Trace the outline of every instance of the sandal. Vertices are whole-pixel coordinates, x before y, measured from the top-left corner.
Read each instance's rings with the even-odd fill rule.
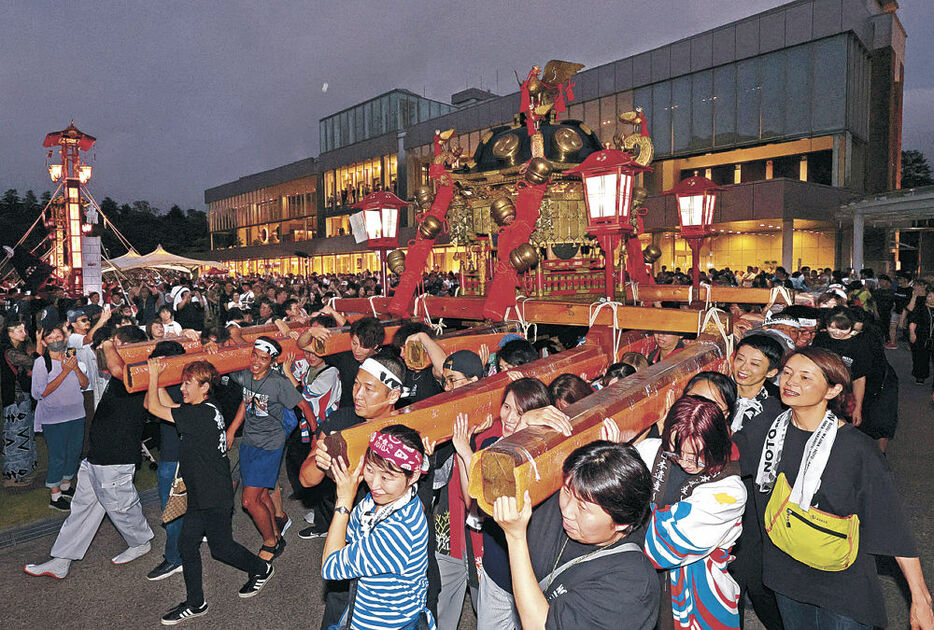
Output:
[[[276,552],[279,547],[278,543],[273,546],[262,545],[258,553],[259,554],[265,552],[271,554],[271,557],[267,559],[263,559],[260,555],[260,559],[266,562],[270,562],[277,557]]]
[[[283,554],[286,545],[286,541],[284,537],[280,537],[276,544],[274,548],[273,554],[273,559],[277,558]]]

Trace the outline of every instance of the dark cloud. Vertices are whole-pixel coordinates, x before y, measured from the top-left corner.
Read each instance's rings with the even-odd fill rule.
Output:
[[[147,199],[159,206],[203,207],[202,190],[247,174],[318,154],[317,119],[397,86],[441,100],[470,84],[503,93],[516,90],[513,72],[526,73],[531,64],[561,58],[596,65],[637,53],[784,3],[776,0],[664,0],[652,3],[610,2],[603,0],[512,2],[479,0],[469,3],[410,1],[379,2],[217,1],[181,2],[16,0],[4,9],[4,34],[0,45],[0,187],[48,189],[41,142],[46,132],[64,127],[73,117],[80,128],[98,137],[92,193],[125,201]],[[934,116],[931,112],[934,80],[925,61],[931,57],[932,12],[924,10],[929,0],[904,0],[899,14],[909,33],[906,69],[905,146],[934,153]]]

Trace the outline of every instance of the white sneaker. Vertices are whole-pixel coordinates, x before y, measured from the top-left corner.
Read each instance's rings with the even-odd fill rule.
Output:
[[[39,564],[29,564],[25,565],[24,570],[27,574],[34,576],[50,576],[59,579],[65,578],[68,574],[70,568],[71,560],[64,558],[53,558],[46,562]]]
[[[126,550],[112,559],[112,563],[116,565],[120,565],[128,563],[150,552],[151,548],[151,544],[147,541],[141,545],[127,548]]]
[[[315,522],[315,512],[312,510],[307,513],[304,517],[305,522],[309,524],[309,525],[313,525]]]

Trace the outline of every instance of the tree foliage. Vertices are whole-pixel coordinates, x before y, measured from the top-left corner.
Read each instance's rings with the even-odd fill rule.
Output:
[[[932,170],[923,153],[917,150],[907,150],[902,152],[901,186],[903,189],[914,188],[925,186],[934,185],[934,177],[932,177]]]
[[[205,212],[194,209],[183,210],[175,204],[167,213],[145,201],[135,201],[131,204],[120,204],[106,196],[99,204],[103,213],[141,254],[149,253],[160,244],[173,253],[184,255],[209,250],[209,242],[207,216]],[[47,190],[38,197],[31,189],[21,196],[16,189],[8,189],[0,198],[0,244],[14,246],[39,216],[51,197]],[[111,258],[126,253],[127,249],[111,229],[101,229],[102,244]],[[41,222],[23,244],[31,250],[48,234]],[[37,253],[43,253],[48,247],[38,248]]]

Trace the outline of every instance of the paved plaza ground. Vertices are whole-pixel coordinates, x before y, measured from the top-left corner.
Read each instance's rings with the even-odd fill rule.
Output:
[[[156,628],[163,613],[184,599],[184,585],[180,574],[156,583],[147,581],[144,575],[160,561],[165,531],[156,527],[151,554],[126,566],[114,566],[109,561],[126,547],[122,539],[106,519],[84,560],[73,564],[70,575],[64,580],[28,577],[23,571],[24,563],[45,561],[55,538],[48,536],[0,550],[0,626],[6,630],[45,628]],[[276,574],[257,598],[240,599],[236,592],[246,579],[242,573],[211,559],[204,544],[205,596],[211,608],[207,616],[187,622],[184,627],[233,629],[284,628],[317,629],[323,609],[319,562],[324,540],[300,540],[297,535],[303,512],[294,502],[289,511],[296,525],[287,533],[288,546],[283,556],[276,561]],[[934,468],[931,464],[931,454],[934,449],[934,412],[930,384],[916,385],[910,375],[910,358],[907,349],[886,351],[901,379],[899,435],[890,446],[889,455],[918,544],[929,586],[934,584]],[[894,562],[881,563],[890,628],[907,628],[907,607],[900,580],[888,576],[898,574]],[[260,547],[259,537],[246,515],[238,511],[234,519],[234,537],[252,549]],[[473,629],[475,622],[468,603],[460,627]],[[144,512],[152,525],[158,522],[158,506],[149,505]],[[753,618],[746,627],[758,627]]]

